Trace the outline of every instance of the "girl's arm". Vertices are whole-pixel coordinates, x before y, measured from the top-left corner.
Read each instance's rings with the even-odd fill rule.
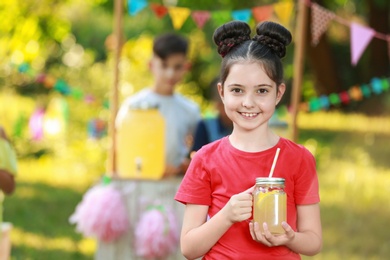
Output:
[[[207,219],[208,206],[203,205],[187,204],[186,206],[181,234],[181,250],[183,255],[188,259],[195,259],[200,257],[207,253],[229,228],[236,222],[240,222],[248,219],[251,217],[252,207],[252,195],[249,193],[254,189],[252,188],[244,192],[232,196],[228,202],[218,213],[208,220]]]
[[[297,205],[297,226],[298,232],[295,232],[294,238],[285,245],[293,251],[305,255],[311,256],[317,254],[321,251],[322,247],[322,231],[320,213],[320,209],[319,204],[312,204],[310,205]]]

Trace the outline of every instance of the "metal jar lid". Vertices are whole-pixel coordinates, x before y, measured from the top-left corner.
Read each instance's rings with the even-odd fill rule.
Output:
[[[282,184],[282,186],[285,182],[285,179],[283,178],[274,178],[262,177],[258,177],[260,178],[256,178],[256,185],[259,184]]]

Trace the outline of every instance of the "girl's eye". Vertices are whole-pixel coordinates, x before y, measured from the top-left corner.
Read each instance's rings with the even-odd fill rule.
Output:
[[[258,89],[257,92],[261,94],[264,94],[270,92],[266,89]]]
[[[231,92],[237,93],[241,93],[244,91],[242,89],[238,88],[235,88],[231,89]]]

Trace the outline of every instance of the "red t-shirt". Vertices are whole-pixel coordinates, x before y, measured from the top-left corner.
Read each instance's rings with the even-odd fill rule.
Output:
[[[228,136],[202,147],[195,155],[183,179],[175,198],[178,202],[205,205],[209,206],[208,215],[212,218],[228,201],[232,195],[240,193],[253,186],[257,177],[268,177],[277,148],[281,148],[277,163],[274,170],[273,177],[285,178],[285,189],[287,196],[287,223],[296,231],[297,219],[296,205],[319,203],[318,177],[317,179],[315,160],[311,153],[304,147],[281,137],[276,146],[264,151],[251,153],[238,150],[231,145]],[[255,241],[251,238],[248,221],[233,224],[230,228],[210,250],[203,259],[243,259],[247,260],[256,259],[300,259],[300,256],[285,246],[269,247]]]

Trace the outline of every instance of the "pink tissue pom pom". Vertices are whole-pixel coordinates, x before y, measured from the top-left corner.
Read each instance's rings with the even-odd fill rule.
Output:
[[[84,195],[82,201],[78,204],[74,213],[70,216],[69,221],[72,224],[76,224],[76,230],[87,237],[95,237],[104,242],[110,242],[115,240],[128,231],[129,226],[129,222],[125,206],[122,199],[120,192],[110,185],[103,186],[99,185],[91,188]]]
[[[176,218],[173,212],[167,210],[161,209],[161,206],[148,210],[141,215],[140,220],[135,230],[136,244],[135,246],[137,255],[147,259],[149,258],[164,257],[174,252],[177,248],[179,240],[179,232]]]

